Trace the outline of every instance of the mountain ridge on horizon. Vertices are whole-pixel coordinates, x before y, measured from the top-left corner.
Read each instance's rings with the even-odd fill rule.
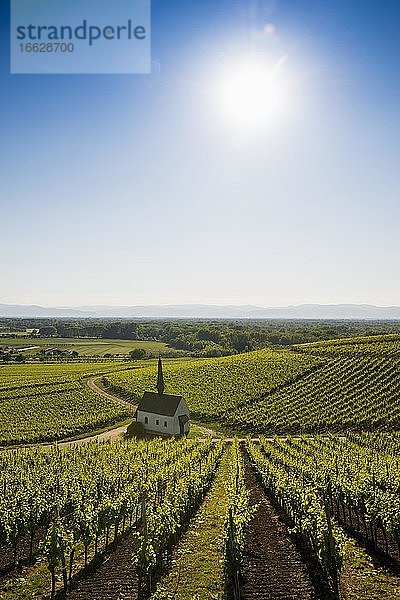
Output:
[[[400,306],[379,306],[367,304],[354,304],[350,303],[334,304],[310,304],[291,305],[280,307],[263,307],[252,305],[230,305],[188,304],[116,306],[106,305],[86,305],[75,307],[46,307],[34,305],[0,304],[0,318],[6,318],[158,318],[196,318],[211,319],[215,318],[226,319],[271,319],[360,320],[400,320]]]

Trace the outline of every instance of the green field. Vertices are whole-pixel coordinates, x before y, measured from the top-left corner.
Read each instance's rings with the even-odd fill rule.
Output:
[[[100,599],[197,600],[233,598],[234,580],[253,593],[242,598],[276,598],[366,600],[394,600],[400,598],[400,579],[395,570],[381,566],[384,560],[396,562],[400,540],[400,515],[398,508],[399,465],[396,458],[399,448],[399,435],[360,435],[347,439],[335,435],[226,443],[186,440],[117,441],[68,447],[30,448],[0,452],[0,487],[3,491],[0,504],[0,566],[7,575],[0,579],[1,600],[49,600],[68,588],[67,564],[74,582],[67,596],[73,600]],[[311,595],[315,581],[306,572],[311,558],[325,584],[325,595]],[[136,518],[144,510],[146,527],[136,527]],[[15,550],[20,571],[9,568]],[[293,544],[294,537],[306,552],[300,553]],[[257,595],[270,589],[277,593],[270,596]],[[30,552],[26,539],[37,540]],[[335,580],[341,595],[334,596]],[[245,577],[234,577],[241,569]],[[359,542],[368,546],[368,554]]]
[[[79,363],[81,364],[27,365],[8,365],[0,366],[0,445],[49,441],[67,438],[120,422],[133,415],[133,409],[98,395],[88,389],[84,380],[92,374],[108,372],[108,370],[123,367],[122,363]]]
[[[85,598],[80,585],[89,589],[127,591],[121,572],[131,572],[129,595],[138,598],[137,585],[148,587],[147,598],[154,600],[222,599],[242,558],[250,562],[256,547],[258,561],[285,542],[288,529],[301,540],[309,555],[319,562],[331,589],[339,582],[342,596],[349,600],[382,600],[400,598],[400,578],[374,563],[359,544],[359,540],[397,563],[400,544],[399,463],[400,435],[380,432],[400,428],[400,336],[383,336],[300,345],[288,350],[267,349],[215,359],[166,359],[163,366],[167,392],[183,393],[196,419],[260,438],[238,444],[194,440],[110,441],[66,448],[27,448],[0,452],[0,489],[4,490],[0,505],[0,568],[3,555],[27,535],[45,531],[46,540],[25,577],[11,578],[0,595],[5,600],[50,600],[51,572],[55,568],[57,589],[67,585],[60,559],[72,563],[74,573],[81,573],[86,561],[103,552],[113,538],[119,543],[108,556],[114,568],[95,571],[92,584],[83,578],[70,599]],[[84,381],[96,373],[119,394],[137,401],[145,389],[155,389],[157,360],[134,362],[0,365],[0,445],[62,439],[131,418],[134,410],[90,392]],[[299,587],[296,597],[302,598],[302,558],[295,554],[286,561],[273,552],[273,582],[283,598],[289,580]],[[258,568],[246,571],[246,586],[254,591],[272,579]],[[147,535],[129,530],[143,506],[145,497]],[[268,502],[272,497],[286,515],[278,527]],[[258,519],[252,529],[244,527],[253,514]],[[126,539],[130,544],[129,553],[118,553]],[[261,436],[265,434],[285,434],[284,438]],[[287,433],[315,434],[291,437]],[[56,489],[57,511],[52,500]]]
[[[193,360],[186,360],[165,364],[164,373],[167,393],[182,393],[189,404],[190,409],[198,418],[209,420],[217,419],[227,424],[243,406],[249,406],[261,401],[265,395],[286,386],[323,365],[325,361],[320,358],[287,351],[264,350],[220,358]],[[107,375],[104,379],[116,393],[125,394],[134,401],[138,400],[146,389],[153,389],[155,380],[154,367],[144,367],[140,369]]]
[[[167,391],[184,395],[191,410],[199,419],[220,424],[240,432],[277,434],[371,429],[392,431],[400,428],[400,361],[399,336],[382,336],[344,341],[296,346],[297,352],[289,351],[264,350],[224,358],[182,362],[164,366]],[[139,370],[110,374],[104,378],[115,391],[137,400],[145,389],[153,386],[154,376],[152,369],[144,368]]]
[[[16,338],[10,337],[0,338],[0,347],[13,347],[17,348],[34,347],[38,348],[24,352],[27,356],[35,354],[46,348],[57,348],[61,350],[77,351],[80,356],[103,356],[106,354],[114,354],[127,355],[133,350],[137,348],[142,348],[150,355],[156,356],[160,353],[167,355],[172,351],[165,343],[154,341],[126,340],[114,339],[64,338],[32,338],[20,336]]]
[[[183,394],[195,419],[221,429],[254,435],[261,434],[311,433],[351,430],[360,431],[367,429],[394,431],[400,427],[400,367],[399,336],[383,336],[302,345],[293,350],[263,350],[221,358],[164,360],[164,372],[167,392]],[[6,444],[61,439],[93,430],[121,421],[133,413],[124,407],[90,392],[82,381],[91,373],[104,373],[104,382],[118,394],[136,403],[146,389],[154,389],[156,378],[156,366],[153,360],[127,364],[138,368],[127,369],[120,363],[34,364],[0,366],[0,444]],[[91,343],[104,345],[102,341],[96,340]],[[88,340],[78,340],[86,345]]]

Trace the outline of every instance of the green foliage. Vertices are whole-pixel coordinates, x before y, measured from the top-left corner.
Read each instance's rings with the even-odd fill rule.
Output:
[[[53,595],[57,572],[62,572],[65,589],[67,585],[67,564],[73,563],[74,555],[80,544],[84,546],[86,559],[89,551],[92,557],[107,547],[110,541],[110,531],[118,540],[118,532],[140,525],[138,532],[138,567],[142,580],[150,577],[156,564],[160,565],[165,558],[165,552],[173,542],[181,526],[194,511],[210,484],[221,456],[222,445],[211,442],[200,443],[184,439],[179,441],[137,441],[111,442],[100,444],[95,442],[63,449],[55,447],[0,452],[0,488],[3,492],[0,501],[0,549],[11,543],[15,546],[24,536],[34,534],[43,529],[47,530],[42,552],[52,576]]]
[[[105,364],[71,364],[69,365],[39,365],[3,366],[0,370],[1,375],[0,386],[0,444],[17,444],[23,442],[37,442],[61,439],[108,425],[122,421],[133,414],[134,409],[112,401],[89,390],[82,379],[90,375],[116,367]]]
[[[127,428],[127,436],[130,437],[135,437],[133,436],[139,437],[143,436],[145,433],[145,431],[143,423],[133,420],[129,425]]]
[[[341,537],[335,537],[333,530],[328,508],[325,501],[325,496],[311,483],[305,479],[301,479],[297,470],[291,468],[291,463],[287,464],[280,456],[276,459],[274,452],[274,444],[261,440],[262,448],[252,442],[248,442],[248,449],[250,457],[255,467],[261,475],[263,483],[270,494],[274,496],[276,500],[288,515],[294,525],[293,530],[301,536],[320,563],[325,572],[332,580],[333,587],[337,592],[340,571],[342,567],[344,555],[343,546],[345,539]]]
[[[0,332],[14,332],[19,337],[28,331],[51,328],[52,334],[61,338],[73,340],[76,350],[81,354],[128,353],[134,346],[128,344],[129,349],[124,352],[121,348],[121,341],[137,340],[139,344],[147,343],[152,345],[163,343],[163,353],[171,353],[174,349],[196,357],[215,357],[249,351],[271,346],[286,346],[335,338],[400,332],[400,324],[393,321],[360,322],[340,321],[278,320],[169,320],[131,321],[124,319],[110,321],[109,319],[80,319],[76,321],[61,319],[0,319]],[[105,344],[109,339],[108,349],[102,351],[101,343],[99,352],[92,351],[93,347],[101,339]],[[35,342],[46,341],[39,338]]]
[[[143,348],[136,348],[129,353],[130,355],[131,360],[135,360],[136,361],[145,359],[147,355],[146,350]]]
[[[225,521],[226,543],[226,565],[227,577],[229,584],[234,590],[234,598],[240,598],[240,568],[242,553],[244,549],[245,533],[245,526],[250,520],[256,510],[256,506],[250,507],[249,500],[250,493],[246,486],[244,475],[244,463],[243,458],[238,441],[235,439],[232,445],[233,463],[227,483],[227,492],[229,500],[227,515]]]
[[[199,511],[191,522],[187,532],[173,553],[171,570],[161,581],[157,587],[157,591],[150,600],[192,600],[196,598],[213,598],[223,600],[228,578],[231,585],[239,567],[240,555],[243,548],[243,530],[252,513],[248,505],[249,492],[245,488],[243,472],[243,461],[238,441],[226,447],[213,483]]]
[[[57,335],[57,331],[58,332],[56,327],[52,325],[48,325],[50,326],[45,326],[41,327],[39,331],[39,335],[43,337],[54,337]]]
[[[327,573],[332,576],[340,572],[354,549],[341,529],[332,520],[329,528],[330,514],[345,519],[347,526],[354,527],[354,520],[362,524],[372,545],[376,544],[376,535],[373,528],[381,528],[385,537],[391,535],[399,544],[400,540],[400,506],[399,502],[400,470],[397,458],[399,435],[365,434],[352,434],[351,439],[335,436],[293,438],[269,440],[262,437],[260,447],[249,442],[249,451],[256,467],[259,471],[267,488],[290,516],[294,524],[294,529],[306,539]],[[356,517],[352,522],[347,516],[350,509]]]
[[[165,381],[169,392],[183,393],[194,416],[209,421],[220,421],[231,429],[256,434],[279,434],[308,432],[313,433],[349,430],[397,430],[400,426],[400,363],[399,336],[388,336],[339,341],[335,346],[329,343],[299,346],[296,353],[287,351],[265,350],[217,359],[179,362],[165,365]],[[138,399],[145,390],[154,386],[154,367],[108,374],[106,378],[116,392],[129,393],[133,400]]]
[[[325,355],[357,355],[366,356],[376,354],[387,356],[395,356],[400,354],[400,335],[396,334],[387,335],[359,337],[329,340],[316,343],[304,344],[295,348],[299,351],[303,351],[310,354]]]
[[[183,394],[192,412],[204,418],[216,418],[226,421],[233,419],[236,410],[249,404],[322,364],[321,359],[283,351],[262,350],[255,352],[216,359],[177,362],[164,364],[164,374],[167,392]],[[153,389],[155,380],[154,366],[117,373],[107,374],[106,381],[117,392],[130,394],[133,400],[138,400],[146,389]]]
[[[235,413],[234,421],[243,423],[247,431],[269,433],[342,431],[350,429],[361,431],[367,429],[394,430],[400,428],[400,366],[397,340],[392,342],[362,344],[362,353],[348,352],[347,344],[339,345],[340,351],[329,355],[318,349],[318,358],[324,358],[326,362],[323,367],[294,382],[289,386],[269,395],[264,399]],[[304,346],[304,352],[308,351],[309,346]],[[355,345],[350,343],[350,349],[354,349]],[[387,344],[391,344],[389,352],[387,348]]]

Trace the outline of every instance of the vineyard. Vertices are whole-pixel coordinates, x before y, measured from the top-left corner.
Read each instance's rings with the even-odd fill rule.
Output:
[[[313,433],[335,431],[373,429],[397,429],[400,424],[400,363],[396,360],[384,358],[377,354],[369,358],[349,356],[331,359],[324,368],[307,376],[288,387],[264,398],[259,402],[243,408],[234,416],[238,423],[242,423],[246,430],[253,430],[266,433],[287,433],[308,432]]]
[[[196,419],[252,434],[244,440],[134,439],[77,445],[2,449],[0,456],[0,600],[211,600],[400,600],[400,531],[399,336],[393,335],[304,344],[292,350],[264,350],[216,359],[165,362],[164,374],[168,392],[183,393]],[[156,368],[139,364],[133,369],[102,364],[5,366],[0,371],[0,428],[3,444],[58,439],[120,420],[133,414],[133,406],[144,390],[154,388]],[[89,376],[98,374],[109,388],[132,403],[132,407],[98,395],[85,384]]]
[[[0,485],[3,492],[0,502],[0,599],[25,598],[33,600],[59,598],[105,600],[189,600],[197,598],[260,600],[277,598],[374,600],[400,598],[399,504],[400,472],[397,456],[399,436],[354,434],[351,440],[336,436],[265,439],[231,443],[193,440],[94,442],[81,446],[6,450],[0,453]],[[376,564],[371,573],[371,561],[359,541],[373,554]],[[28,591],[40,575],[41,590]]]
[[[193,415],[203,419],[219,419],[226,422],[243,407],[261,401],[263,397],[311,373],[324,365],[323,359],[282,351],[262,350],[245,354],[215,359],[185,361],[165,364],[165,376],[168,393],[182,393],[187,401]],[[109,374],[103,379],[118,393],[128,397],[136,403],[145,390],[154,388],[154,367],[144,368],[136,370]]]
[[[217,421],[238,431],[253,434],[315,433],[353,429],[395,430],[400,427],[400,339],[398,335],[391,335],[340,341],[334,345],[332,341],[298,346],[295,352],[264,350],[237,356],[201,361],[186,361],[166,366],[166,379],[169,393],[182,391],[193,414],[204,421]],[[137,401],[145,389],[153,386],[154,374],[152,369],[144,369],[108,374],[105,379],[109,386],[117,392]]]
[[[155,589],[170,560],[172,550],[180,540],[182,530],[191,520],[211,486],[210,497],[216,494],[219,513],[215,516],[215,501],[203,506],[203,515],[212,521],[205,541],[213,546],[213,559],[223,565],[208,585],[223,592],[226,582],[237,581],[243,538],[243,526],[250,515],[243,480],[242,459],[238,443],[226,446],[222,442],[162,441],[158,439],[150,442],[135,441],[95,443],[67,448],[27,449],[0,452],[0,487],[4,491],[0,503],[0,574],[11,576],[22,564],[34,564],[38,557],[48,567],[48,598],[67,594],[72,598],[82,597],[81,574],[90,571],[96,579],[96,569],[106,555],[118,551],[119,546],[128,540],[130,545],[130,566],[129,593],[131,598],[147,598],[169,588],[167,582],[161,579],[159,590]],[[189,565],[188,586],[193,584],[193,565]],[[200,548],[200,561],[210,559],[204,548]],[[4,586],[0,585],[6,599],[10,584]],[[109,591],[100,591],[98,597],[108,598]],[[118,581],[113,581],[115,592],[119,594]],[[216,532],[219,537],[210,536],[209,532]],[[97,584],[90,581],[91,590]],[[189,527],[188,535],[194,535]]]
[[[0,444],[4,445],[62,439],[122,421],[133,414],[133,409],[113,402],[90,391],[83,381],[90,375],[116,368],[115,365],[109,365],[103,364],[36,365],[0,366]]]
[[[376,571],[375,590],[366,572],[359,582],[360,588],[358,592],[348,587],[356,557],[353,538],[359,539],[378,561],[392,568],[394,573],[399,574],[400,554],[400,513],[399,494],[400,474],[396,451],[399,437],[386,435],[355,434],[351,440],[336,436],[307,438],[260,439],[260,443],[247,442],[247,452],[250,460],[271,500],[283,513],[300,545],[315,562],[334,597],[355,598],[400,598],[400,581],[396,575],[389,576],[386,570]]]
[[[379,354],[389,356],[395,356],[400,354],[400,334],[389,334],[387,335],[347,338],[323,341],[315,343],[310,343],[293,346],[296,350],[319,355],[324,354]]]
[[[169,362],[165,364],[167,392],[184,394],[194,418],[246,434],[316,433],[351,430],[397,430],[400,425],[400,355],[398,334],[313,343],[296,347],[294,351],[263,350],[224,358]],[[4,445],[64,439],[120,422],[132,415],[134,409],[93,393],[84,383],[90,374],[105,373],[104,382],[117,394],[136,404],[144,391],[154,387],[154,365],[122,370],[118,364],[87,364],[2,366],[0,370],[0,444]]]

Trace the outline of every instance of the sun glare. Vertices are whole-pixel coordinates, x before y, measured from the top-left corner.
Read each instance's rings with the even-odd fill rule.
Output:
[[[247,64],[237,64],[222,75],[218,87],[218,102],[223,113],[234,125],[246,128],[261,127],[276,123],[286,110],[289,96],[281,69],[276,65],[272,67],[259,63],[251,62]]]

